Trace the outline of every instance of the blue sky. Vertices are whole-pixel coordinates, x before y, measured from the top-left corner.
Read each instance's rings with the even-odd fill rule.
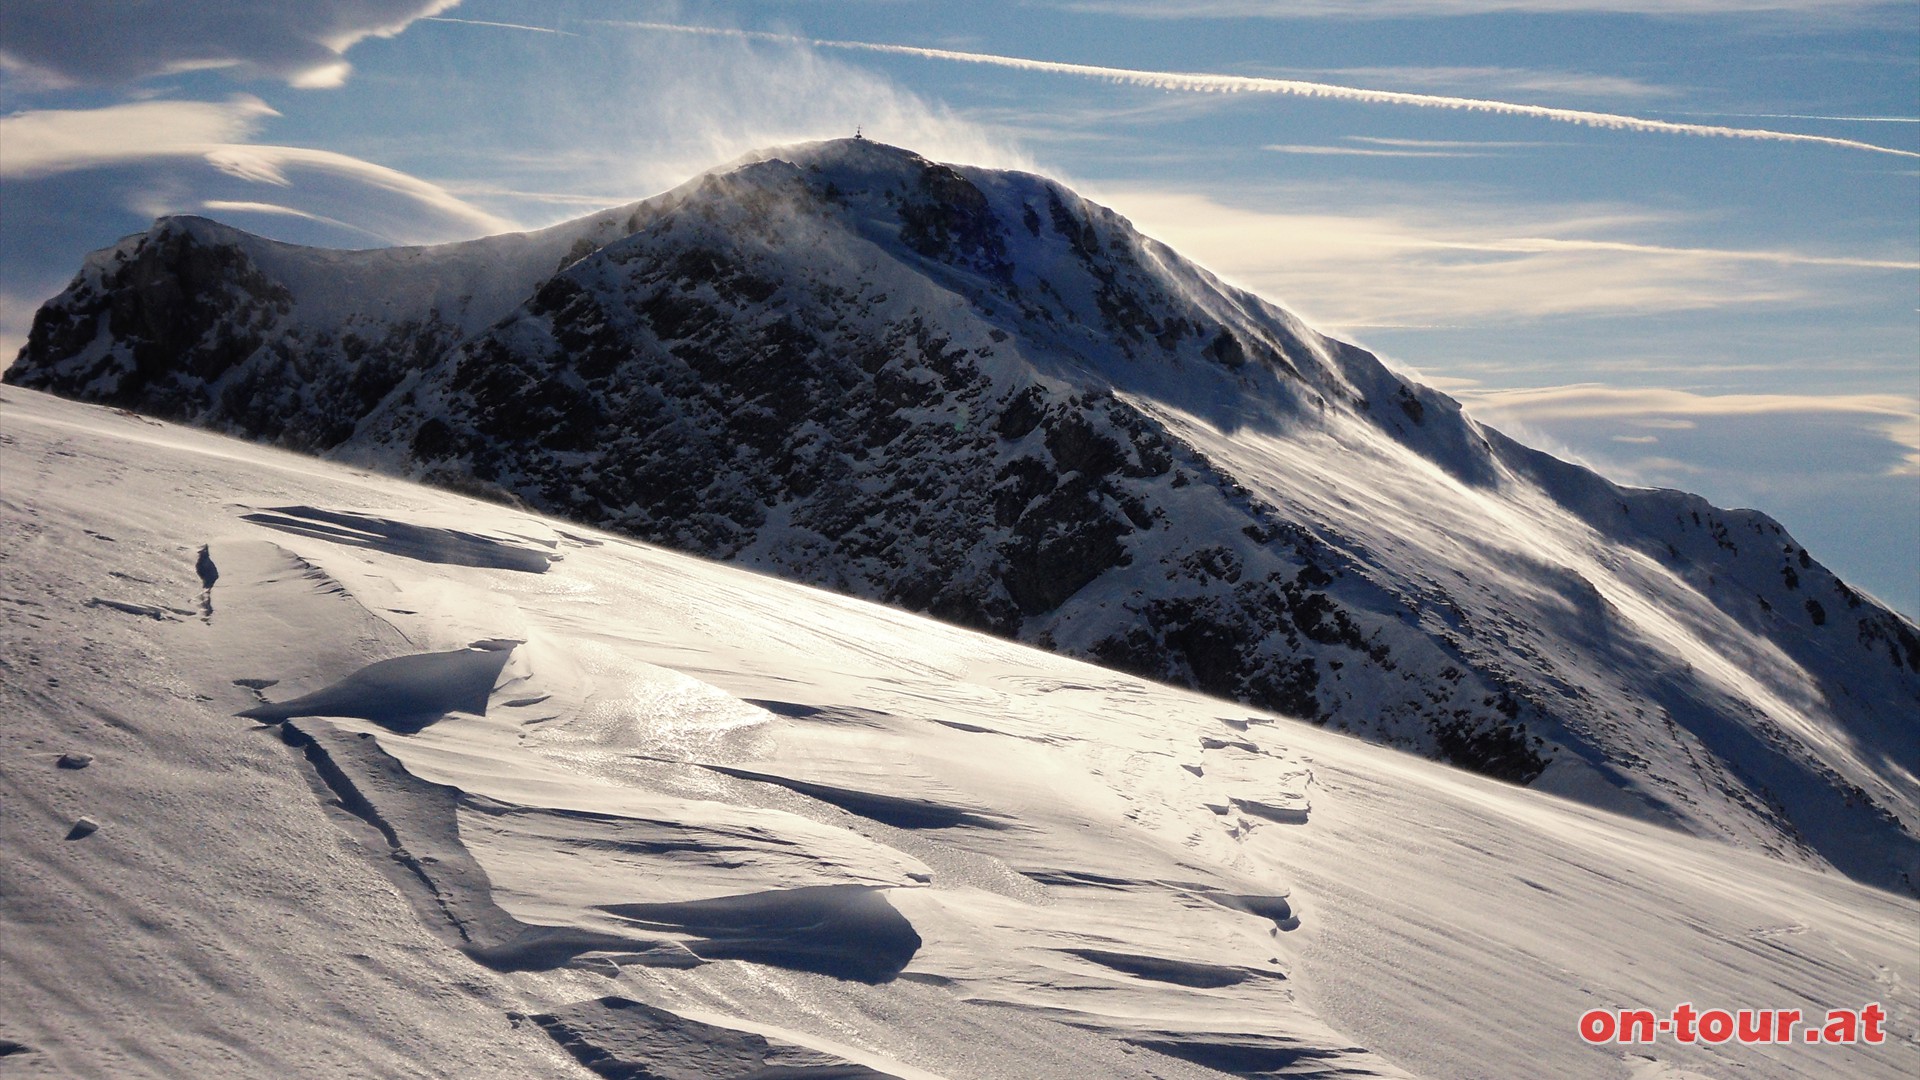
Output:
[[[545,224],[647,195],[760,146],[865,131],[938,158],[1033,169],[1061,177],[1200,261],[1461,398],[1483,420],[1625,482],[1679,487],[1771,513],[1843,575],[1913,615],[1920,611],[1920,5],[1839,0],[1075,0],[663,3],[640,0],[314,0],[301,4],[0,1],[0,350],[13,354],[38,303],[60,289],[82,255],[171,212],[199,212],[284,240],[345,246],[438,241]]]

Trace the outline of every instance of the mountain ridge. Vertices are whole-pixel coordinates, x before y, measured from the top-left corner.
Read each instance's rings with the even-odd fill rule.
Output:
[[[1483,428],[1450,400],[1185,261],[1108,211],[1041,177],[942,165],[863,139],[773,151],[650,200],[520,237],[396,253],[305,253],[178,218],[91,258],[72,288],[45,308],[7,381],[164,415],[445,484],[509,493],[545,510],[1330,724],[1479,770],[1913,891],[1920,872],[1920,740],[1909,717],[1920,700],[1920,637],[1909,622],[1846,587],[1764,514],[1716,509],[1694,495],[1624,488]],[[380,282],[407,302],[370,312]]]

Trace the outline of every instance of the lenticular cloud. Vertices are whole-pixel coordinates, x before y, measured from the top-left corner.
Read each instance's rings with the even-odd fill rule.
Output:
[[[451,8],[459,0],[304,0],[296,4],[261,4],[244,0],[142,5],[137,18],[128,17],[125,4],[109,0],[68,0],[59,4],[6,4],[6,40],[0,44],[0,64],[39,71],[63,82],[92,85],[126,82],[196,68],[232,68],[245,75],[282,79],[297,86],[337,85],[349,70],[342,54],[354,44],[370,36],[392,36],[417,19]]]

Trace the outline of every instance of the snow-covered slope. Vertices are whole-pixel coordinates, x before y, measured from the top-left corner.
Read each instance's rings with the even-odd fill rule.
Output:
[[[73,305],[36,322],[38,346],[62,356],[57,377],[74,394],[171,418],[219,421],[295,449],[316,450],[334,445],[405,376],[515,309],[538,284],[571,261],[632,230],[646,213],[636,204],[538,232],[430,247],[340,251],[305,248],[267,240],[201,217],[159,219],[150,231],[88,256],[66,293]]]
[[[0,1071],[10,1076],[590,1076],[1006,1078],[1289,1076],[1894,1077],[1920,1060],[1920,904],[1854,882],[1452,769],[1321,729],[887,609],[448,493],[12,388],[0,397],[0,881]],[[1587,1047],[1574,1026],[1589,1008],[1672,1006],[1821,1009],[1883,1004],[1892,1037],[1880,1045]]]
[[[70,291],[47,306],[8,381],[166,414],[457,487],[515,495],[534,507],[1327,724],[1479,770],[1906,891],[1920,878],[1920,633],[1837,579],[1769,519],[1672,492],[1631,490],[1518,445],[1462,416],[1457,404],[1191,265],[1104,209],[1041,177],[940,165],[870,141],[839,141],[789,149],[697,180],[656,201],[527,237],[396,254],[305,252],[178,222],[94,258]],[[206,319],[163,335],[119,311],[179,311],[168,286],[205,298]]]

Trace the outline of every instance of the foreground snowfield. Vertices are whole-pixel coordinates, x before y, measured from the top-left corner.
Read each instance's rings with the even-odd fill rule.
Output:
[[[0,1074],[144,1076],[587,1076],[576,1057],[611,1075],[993,1077],[1352,1075],[1665,1077],[1908,1076],[1920,1062],[1920,904],[1849,881],[1450,769],[1315,728],[877,607],[504,508],[11,387],[0,409],[0,1033]],[[1574,1024],[1589,1007],[1855,1008],[1875,1000],[1891,1014],[1885,1046],[1584,1046]],[[100,829],[66,840],[81,816]]]

